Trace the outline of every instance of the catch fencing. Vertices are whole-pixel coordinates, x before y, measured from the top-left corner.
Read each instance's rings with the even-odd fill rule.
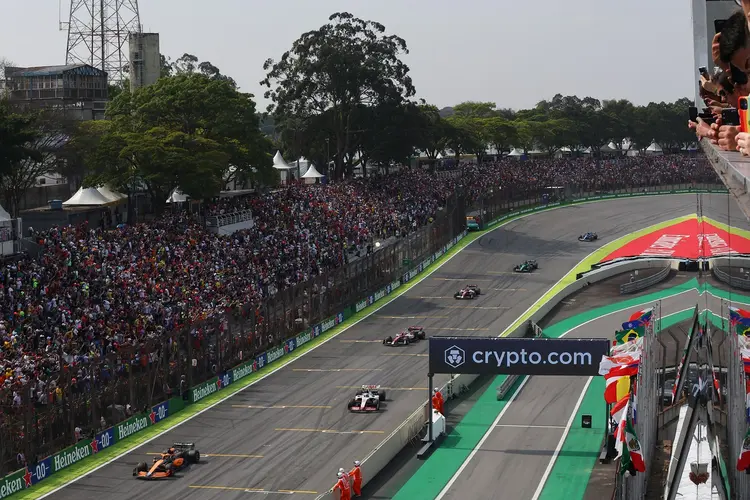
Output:
[[[310,280],[281,290],[269,283],[264,289],[265,299],[258,303],[232,306],[210,317],[192,318],[186,309],[179,311],[180,325],[136,342],[121,342],[115,347],[109,346],[96,353],[54,353],[50,357],[57,360],[40,377],[48,384],[42,388],[35,382],[0,390],[0,473],[16,470],[25,462],[32,463],[76,442],[78,436],[89,436],[165,400],[181,396],[190,403],[188,390],[264,353],[262,360],[269,363],[284,355],[288,340],[318,324],[327,330],[339,321],[339,311],[351,306],[356,313],[368,305],[367,301],[355,301],[378,293],[403,275],[411,280],[416,269],[464,231],[467,197],[477,198],[470,193],[463,193],[459,186],[434,221],[394,243],[356,258],[345,257],[346,263],[337,268],[318,269],[313,256],[308,256]],[[645,194],[641,188],[610,193],[581,192],[570,186],[563,191],[576,195],[554,203],[546,192],[491,193],[482,200],[490,216],[484,219],[489,221],[578,200],[618,198]],[[719,185],[661,186],[661,193],[714,189],[725,193]],[[384,242],[391,235],[380,235]]]
[[[661,327],[661,304],[657,302],[653,306],[653,314],[651,323],[647,326],[644,334],[642,351],[636,384],[637,401],[632,411],[636,433],[639,439],[646,467],[646,473],[638,473],[634,476],[625,475],[623,479],[620,498],[624,500],[641,500],[645,498],[648,480],[653,460],[657,434],[659,408],[658,373],[659,363],[663,355],[663,347],[657,340],[656,336]]]
[[[726,399],[727,429],[728,462],[733,465],[739,456],[748,425],[746,411],[746,381],[743,363],[740,354],[739,338],[732,330],[731,322],[729,320],[729,310],[730,302],[722,299],[722,316],[727,315],[722,321],[726,335],[726,341],[722,343],[721,353],[727,369],[726,384],[727,395]],[[735,498],[750,498],[750,483],[749,476],[743,472],[737,471],[735,467],[731,465],[729,472],[732,495]]]

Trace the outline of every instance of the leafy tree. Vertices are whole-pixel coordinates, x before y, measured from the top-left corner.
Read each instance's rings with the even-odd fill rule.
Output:
[[[316,30],[304,33],[278,61],[268,59],[264,65],[267,75],[261,83],[269,89],[264,95],[274,103],[268,109],[280,117],[295,116],[305,119],[330,112],[331,135],[330,147],[335,163],[334,172],[328,174],[334,178],[352,174],[352,156],[358,148],[354,138],[356,132],[355,115],[360,106],[376,106],[386,103],[398,103],[414,95],[415,90],[408,74],[409,69],[398,57],[403,53],[408,53],[406,42],[398,36],[385,34],[385,27],[380,23],[359,19],[348,13],[335,13],[329,17],[329,23]]]
[[[484,102],[466,101],[453,107],[454,116],[469,118],[489,118],[497,115],[495,110],[496,104],[492,102]]]

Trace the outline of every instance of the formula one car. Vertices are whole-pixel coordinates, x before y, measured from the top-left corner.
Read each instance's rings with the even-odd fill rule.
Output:
[[[475,298],[481,294],[480,288],[476,285],[468,285],[454,294],[454,298],[460,300],[465,300],[463,299],[469,300]]]
[[[347,406],[350,412],[357,413],[379,411],[381,402],[386,400],[386,394],[384,390],[381,390],[379,385],[363,385],[356,393],[354,397],[349,402]]]
[[[578,241],[587,242],[589,242],[594,241],[598,239],[598,235],[596,233],[590,232],[586,232],[578,237]]]
[[[389,346],[406,345],[426,338],[426,333],[422,326],[410,326],[408,329],[401,332],[395,336],[389,336],[383,340],[383,344]]]
[[[200,461],[200,452],[196,450],[194,443],[174,443],[173,446],[153,459],[153,463],[150,467],[144,462],[138,463],[133,471],[133,476],[139,479],[149,480],[173,477],[175,473],[187,467]]]
[[[514,272],[523,273],[529,273],[537,269],[539,264],[534,260],[526,260],[521,264],[514,266]]]

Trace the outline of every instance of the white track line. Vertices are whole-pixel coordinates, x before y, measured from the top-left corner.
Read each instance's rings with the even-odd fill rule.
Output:
[[[190,416],[178,423],[169,427],[142,443],[128,448],[118,455],[87,472],[82,476],[71,480],[41,496],[37,499],[45,498],[122,458],[141,447],[148,444],[185,423],[220,404],[239,393],[254,385],[280,370],[297,361],[303,357],[376,313],[409,291],[405,290],[401,293],[397,293],[361,318],[346,326],[337,333],[330,336],[294,359],[282,364],[245,386]],[[426,272],[416,279],[404,284],[399,288],[408,286],[410,290],[429,277],[483,236],[514,222],[532,216],[569,207],[567,206],[560,206],[541,211],[522,215],[498,224],[449,256],[442,262]],[[460,240],[457,245],[461,244]],[[583,205],[588,203],[580,203]]]
[[[518,387],[495,420],[490,428],[483,436],[479,442],[455,474],[454,474],[446,485],[435,498],[434,500],[441,500],[447,493],[469,463],[492,433],[492,431],[516,398],[530,378],[527,376]]]
[[[321,342],[294,359],[280,365],[246,386],[224,397],[180,422],[167,428],[153,437],[140,444],[131,447],[109,460],[87,472],[82,476],[69,481],[38,498],[39,499],[45,498],[91,474],[103,468],[178,427],[261,381],[318,348],[377,312],[399,298],[409,290],[394,296],[362,317]],[[448,257],[441,263],[423,274],[419,278],[401,286],[409,286],[410,289],[422,282],[471,245],[486,235],[511,223],[533,216],[571,207],[612,200],[593,200],[572,205],[558,206],[539,211],[526,214],[499,223]],[[539,300],[537,300],[522,316],[528,313]],[[683,196],[681,194],[666,196]],[[457,245],[462,243],[458,241]]]
[[[435,500],[442,498],[448,490],[455,482],[469,463],[476,453],[495,428],[509,427],[506,425],[500,425],[499,422],[501,418],[514,401],[520,387],[519,389],[508,402],[481,440],[452,477]],[[609,312],[586,321],[579,324],[561,334],[558,338],[562,338],[571,332],[593,322],[608,316],[620,313],[627,310],[653,303],[653,301],[646,301]],[[539,488],[543,488],[549,474],[559,453],[561,444],[551,458],[544,476],[539,484]],[[569,423],[574,419],[583,397],[586,393],[591,382],[592,377],[590,377],[576,407],[572,412]],[[659,300],[663,300],[671,298],[690,292],[699,292],[698,289],[693,287],[681,291],[663,298]],[[567,425],[560,442],[563,444],[570,430],[570,425]],[[679,313],[693,308],[689,308],[671,314],[664,317]],[[528,376],[524,380],[523,385],[532,377]]]
[[[538,500],[539,497],[553,468],[557,458],[573,424],[577,413],[592,381],[594,377],[589,377],[565,427],[565,429],[561,437],[542,477],[532,499],[533,500]]]

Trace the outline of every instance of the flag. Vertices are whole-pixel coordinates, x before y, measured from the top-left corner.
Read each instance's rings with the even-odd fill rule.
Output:
[[[645,463],[641,447],[632,422],[630,418],[626,418],[624,451],[626,449],[628,453],[623,452],[623,458],[621,461],[621,466],[625,466],[628,461],[631,468],[638,472],[645,472]],[[621,468],[621,474],[624,474],[625,471]],[[629,457],[627,461],[625,457]]]
[[[636,353],[631,353],[612,356],[602,356],[599,367],[599,375],[606,376],[609,372],[615,368],[624,366],[637,367],[640,361],[640,352],[634,352]]]
[[[629,394],[630,390],[630,376],[617,376],[606,379],[606,386],[604,395],[606,403],[613,404]]]
[[[746,325],[742,323],[738,323],[736,326],[736,333],[741,336],[748,337],[750,336],[750,324]]]
[[[638,371],[639,363],[632,363],[634,364],[619,365],[611,369],[604,375],[605,379],[613,378],[614,377],[633,376],[637,375]]]
[[[642,322],[644,321],[638,320],[632,320],[634,321],[629,321],[622,323],[622,329],[625,330],[635,329],[645,327],[647,323]]]
[[[635,340],[644,336],[645,332],[645,327],[641,326],[636,328],[622,330],[615,333],[615,337],[618,344],[621,344]]]
[[[619,401],[612,410],[611,415],[612,419],[617,423],[617,425],[614,431],[615,445],[618,457],[623,453],[623,444],[625,440],[625,420],[628,414],[630,398],[623,398],[623,400]]]
[[[731,306],[728,308],[730,312],[730,318],[733,317],[740,319],[744,318],[745,319],[750,319],[750,311],[739,308],[734,306]]]
[[[632,313],[628,321],[644,320],[647,322],[649,321],[653,313],[653,308],[648,308]]]
[[[742,448],[739,456],[737,462],[737,471],[744,471],[750,468],[750,428],[749,428],[742,444]]]

